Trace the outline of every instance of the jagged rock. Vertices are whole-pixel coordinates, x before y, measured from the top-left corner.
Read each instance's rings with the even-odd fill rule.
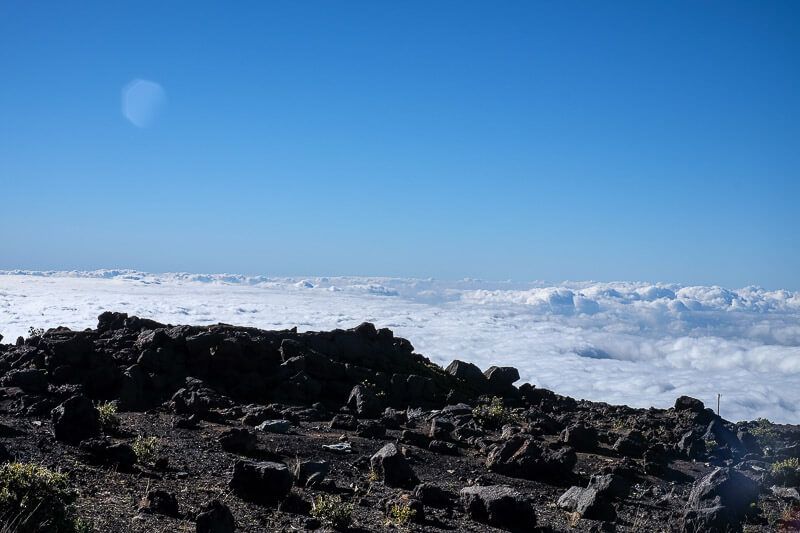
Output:
[[[286,434],[289,430],[291,426],[290,421],[283,419],[276,420],[266,420],[257,425],[255,429],[269,433]]]
[[[223,432],[219,435],[218,440],[223,450],[231,453],[240,454],[250,454],[257,448],[257,437],[245,428],[232,428]]]
[[[730,451],[741,455],[745,454],[747,450],[738,438],[735,433],[726,427],[725,426],[720,419],[714,419],[708,426],[704,439],[709,440],[714,440],[721,446],[727,447]]]
[[[0,464],[2,464],[10,461],[14,458],[13,457],[12,455],[4,444],[0,443]]]
[[[704,411],[705,407],[702,401],[688,396],[681,396],[676,399],[674,407],[675,411],[689,411],[697,413]]]
[[[648,474],[656,476],[661,476],[666,473],[669,460],[666,448],[662,443],[656,443],[645,451],[643,458],[643,464],[645,472]]]
[[[2,385],[6,387],[17,387],[28,393],[41,393],[47,390],[48,383],[45,371],[38,369],[28,368],[9,371],[2,379]]]
[[[442,508],[447,508],[451,506],[456,497],[456,495],[431,483],[421,483],[414,488],[413,493],[414,498],[420,501],[426,506]]]
[[[52,410],[53,427],[56,439],[67,443],[76,444],[85,439],[98,436],[100,432],[100,425],[99,414],[89,399],[81,395],[74,395]]]
[[[139,507],[139,512],[159,514],[175,517],[180,516],[178,508],[178,503],[174,494],[166,491],[157,489],[149,491],[141,501]]]
[[[459,455],[459,448],[454,443],[445,441],[437,440],[433,440],[428,444],[428,449],[436,453],[447,455]]]
[[[400,435],[399,441],[404,444],[408,444],[419,447],[423,448],[427,448],[430,443],[430,438],[427,436],[416,432],[411,430],[403,430]]]
[[[701,435],[696,430],[688,430],[681,438],[677,445],[677,449],[688,459],[695,460],[701,459],[705,455],[706,451],[705,443]]]
[[[264,504],[274,504],[286,497],[292,487],[292,477],[286,464],[266,461],[260,462],[238,460],[234,465],[233,476],[229,484],[234,493],[246,500]]]
[[[398,410],[386,407],[381,418],[381,422],[387,429],[398,429],[407,422],[406,412],[403,410]]]
[[[107,438],[100,438],[98,439],[88,439],[81,442],[79,446],[80,451],[91,461],[96,463],[110,465],[115,465],[124,470],[129,469],[137,462],[137,457],[131,446],[126,443],[116,443]]]
[[[488,386],[488,381],[485,375],[476,365],[458,360],[454,360],[446,367],[445,371],[454,377],[464,382],[469,386],[479,391],[487,390]]]
[[[228,506],[222,503],[218,500],[214,499],[202,504],[196,518],[196,533],[233,533],[236,528],[235,520]]]
[[[579,451],[592,451],[597,448],[598,440],[597,430],[593,427],[581,423],[572,425],[563,431],[562,436],[562,441],[572,447]]]
[[[513,383],[521,379],[517,369],[513,367],[504,367],[492,366],[484,372],[488,382],[488,387],[491,392],[500,393],[505,393],[513,388]]]
[[[417,484],[418,480],[416,475],[401,452],[394,443],[389,443],[384,446],[370,458],[370,463],[372,468],[384,482],[388,486],[410,488]]]
[[[354,416],[346,414],[339,414],[332,419],[330,423],[330,429],[353,430],[357,429],[358,425],[358,420]]]
[[[715,470],[695,482],[689,496],[683,524],[684,531],[720,531],[736,530],[741,519],[750,509],[750,504],[758,499],[759,485],[746,476],[731,468],[716,468]]]
[[[455,426],[451,420],[444,418],[436,417],[431,421],[431,425],[429,431],[429,438],[436,440],[444,440],[446,441],[451,440],[451,432],[455,430]]]
[[[536,524],[536,515],[532,506],[522,495],[509,486],[499,485],[473,486],[464,488],[460,492],[460,500],[466,512],[473,520],[494,526],[509,528],[513,530],[532,531]]]
[[[386,427],[379,423],[374,421],[363,421],[358,424],[356,431],[356,435],[363,438],[381,439],[386,437]]]
[[[330,471],[330,464],[326,461],[316,461],[308,460],[306,461],[298,461],[295,466],[293,472],[296,483],[301,486],[310,487],[318,484],[323,481]]]
[[[353,387],[348,399],[346,405],[360,417],[367,418],[376,418],[380,415],[383,408],[382,404],[376,394],[375,388],[360,384]]]
[[[629,457],[633,457],[637,458],[642,456],[646,448],[646,443],[641,432],[633,430],[624,435],[619,437],[615,442],[612,448],[621,455]]]
[[[513,477],[543,480],[562,478],[570,473],[577,460],[574,449],[568,446],[554,450],[547,448],[543,448],[532,439],[521,435],[517,435],[492,447],[489,452],[486,464],[489,470]]]
[[[626,495],[628,488],[628,483],[620,476],[610,474],[601,476],[593,476],[586,488],[574,486],[567,490],[559,499],[557,503],[558,507],[576,513],[581,517],[599,520],[613,521],[616,517],[616,511],[613,505],[613,501]]]

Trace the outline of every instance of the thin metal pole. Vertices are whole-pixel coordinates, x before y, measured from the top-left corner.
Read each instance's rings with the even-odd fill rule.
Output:
[[[718,393],[717,398],[717,414],[719,417],[720,413],[720,399],[721,395],[722,394]]]

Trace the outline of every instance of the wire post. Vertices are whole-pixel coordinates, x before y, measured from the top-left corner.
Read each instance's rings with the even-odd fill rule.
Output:
[[[717,395],[717,416],[721,415],[720,414],[720,399],[721,395],[719,392]]]

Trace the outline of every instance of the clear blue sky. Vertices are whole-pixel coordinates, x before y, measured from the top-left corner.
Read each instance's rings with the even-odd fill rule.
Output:
[[[201,2],[188,2],[2,2],[0,10],[0,268],[67,269],[130,267],[153,271],[220,271],[282,275],[355,274],[454,278],[647,280],[800,289],[800,2],[586,2]],[[121,114],[121,88],[137,77],[161,84],[169,102],[153,126],[138,129]]]

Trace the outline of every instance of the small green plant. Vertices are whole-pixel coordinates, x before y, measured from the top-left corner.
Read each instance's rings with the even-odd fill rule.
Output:
[[[0,523],[16,533],[80,533],[91,530],[82,529],[82,522],[76,517],[73,505],[76,495],[69,485],[66,475],[36,464],[12,462],[0,465]]]
[[[504,424],[520,422],[519,417],[514,414],[511,410],[505,407],[501,398],[497,397],[493,397],[488,404],[481,404],[475,407],[472,412],[475,421],[482,426],[494,429],[502,427]]]
[[[753,425],[748,428],[750,433],[758,440],[759,444],[763,446],[768,444],[779,437],[779,433],[772,422],[765,418],[758,418]]]
[[[132,444],[132,448],[137,457],[137,462],[146,465],[150,465],[155,462],[159,446],[159,439],[156,437],[146,437],[138,436]]]
[[[113,433],[119,429],[120,424],[120,420],[118,416],[118,410],[116,404],[109,402],[103,402],[98,405],[97,409],[99,413],[101,425],[106,432]]]
[[[792,486],[800,483],[800,461],[795,457],[773,463],[770,470],[771,477],[776,484],[788,486]]]
[[[374,469],[371,468],[368,474],[367,479],[368,482],[373,483],[379,481],[380,477],[379,473]]]
[[[311,515],[324,523],[336,529],[345,529],[349,527],[352,522],[352,516],[354,509],[354,504],[343,502],[340,496],[327,496],[320,495],[314,500],[311,512]]]
[[[388,522],[396,526],[401,527],[406,526],[412,522],[416,515],[416,510],[407,504],[398,503],[390,505],[388,512]]]
[[[716,442],[713,440],[704,440],[706,451],[709,455],[710,454],[716,451],[718,447]]]
[[[28,330],[29,337],[39,337],[43,336],[45,332],[44,328],[38,328],[31,326]]]

